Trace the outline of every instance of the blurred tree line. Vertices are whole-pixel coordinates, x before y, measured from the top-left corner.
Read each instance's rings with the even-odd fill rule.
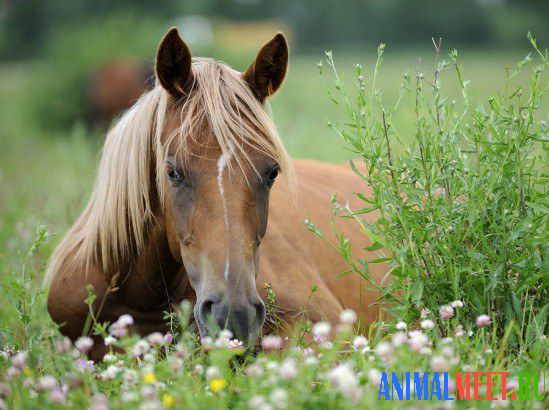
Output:
[[[296,46],[321,45],[325,47],[337,43],[357,43],[366,41],[370,43],[389,42],[394,46],[418,43],[423,44],[433,36],[444,38],[447,43],[473,45],[498,44],[508,46],[523,45],[526,31],[531,30],[541,42],[549,37],[549,1],[545,0],[301,0],[158,0],[5,0],[0,9],[0,58],[12,60],[38,57],[47,52],[48,46],[58,31],[68,27],[79,27],[97,23],[98,19],[112,15],[127,14],[165,21],[180,15],[191,14],[202,14],[210,17],[237,20],[278,19],[293,27]]]
[[[138,59],[151,68],[153,56],[159,40],[169,26],[179,25],[183,16],[200,15],[210,19],[213,30],[220,30],[213,42],[206,47],[192,46],[197,53],[216,57],[244,67],[256,51],[256,43],[251,51],[241,46],[228,49],[223,28],[225,22],[245,22],[271,20],[274,28],[279,24],[292,29],[292,51],[298,52],[309,48],[315,52],[338,46],[375,46],[381,42],[388,42],[393,49],[417,45],[430,46],[431,37],[442,37],[447,47],[464,45],[506,47],[525,46],[527,30],[531,30],[542,46],[546,46],[549,38],[549,0],[160,0],[4,0],[0,5],[0,62],[15,61],[29,61],[26,67],[28,73],[18,86],[19,98],[16,105],[23,110],[27,126],[55,130],[68,128],[83,119],[91,119],[90,95],[91,77],[106,63],[115,59]]]

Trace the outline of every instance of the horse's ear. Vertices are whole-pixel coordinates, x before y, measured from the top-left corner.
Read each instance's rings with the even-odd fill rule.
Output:
[[[267,43],[260,49],[256,58],[245,73],[243,74],[244,78],[254,91],[258,99],[262,102],[268,97],[276,92],[280,87],[284,80],[287,69],[289,54],[287,42],[283,34],[279,32],[274,38]]]
[[[192,58],[188,47],[179,34],[177,28],[171,28],[161,41],[156,55],[155,68],[156,75],[162,87],[168,91],[172,96],[179,97],[187,92],[192,83]]]

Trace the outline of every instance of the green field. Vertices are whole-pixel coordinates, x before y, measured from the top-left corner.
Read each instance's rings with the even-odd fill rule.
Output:
[[[549,113],[538,105],[547,98],[536,93],[547,88],[546,80],[534,81],[532,64],[518,75],[513,87],[521,86],[525,96],[534,90],[532,101],[520,101],[525,107],[523,116],[514,115],[517,93],[504,91],[507,73],[529,52],[512,50],[464,50],[459,54],[471,104],[464,104],[454,68],[441,73],[444,112],[452,112],[452,99],[465,106],[463,116],[441,120],[450,132],[438,132],[432,109],[432,90],[426,86],[420,125],[415,121],[413,88],[391,120],[387,141],[397,135],[414,149],[395,148],[394,165],[386,164],[382,122],[374,113],[353,130],[330,101],[318,75],[317,62],[325,56],[293,56],[285,86],[270,104],[274,118],[291,156],[339,163],[360,156],[377,171],[363,178],[378,189],[370,203],[386,214],[370,227],[373,251],[386,250],[393,256],[365,263],[389,262],[395,269],[386,294],[392,300],[397,320],[374,324],[359,338],[352,311],[342,316],[338,327],[314,326],[303,317],[296,331],[313,333],[318,340],[308,345],[293,334],[289,340],[274,339],[275,347],[233,362],[233,357],[243,351],[231,348],[229,338],[220,336],[215,347],[202,346],[188,326],[190,305],[177,306],[169,318],[180,336],[176,344],[162,341],[162,335],[140,340],[135,335],[112,342],[123,350],[114,351],[93,369],[82,369],[85,348],[64,346],[46,311],[42,285],[43,268],[53,248],[86,204],[94,179],[102,137],[89,131],[82,121],[65,130],[42,126],[35,115],[33,88],[45,67],[44,61],[0,66],[0,317],[0,408],[84,408],[128,408],[260,409],[407,408],[410,402],[379,401],[378,390],[382,371],[406,372],[511,371],[508,390],[530,401],[494,403],[494,407],[547,408],[547,381],[536,377],[546,375],[548,353],[546,280],[547,254],[547,177],[542,173]],[[421,56],[421,71],[428,81],[433,78],[435,56],[431,49],[392,52],[388,47],[375,86],[372,79],[376,50],[335,50],[335,64],[353,99],[357,95],[354,63],[361,63],[369,90],[377,88],[385,109],[396,103],[404,72],[412,78]],[[430,177],[438,188],[449,178],[455,197],[428,189]],[[327,126],[328,121],[349,131],[347,142],[339,139]],[[518,388],[521,373],[540,393],[536,396]],[[454,403],[457,408],[491,408],[491,401]],[[496,108],[477,109],[477,102],[489,108],[488,100],[499,89]],[[352,274],[367,275],[368,268],[354,265]],[[365,137],[360,133],[369,126],[381,134]],[[345,258],[347,242],[342,238],[337,251]],[[403,176],[397,183],[389,177],[395,168]],[[37,100],[44,101],[46,87],[41,83]],[[329,85],[334,85],[327,63],[323,64]],[[362,144],[359,155],[345,148]],[[417,148],[418,143],[431,156],[426,160]],[[504,382],[498,378],[493,387],[500,392]],[[419,408],[430,408],[433,402],[417,403]],[[488,394],[484,377],[481,395]],[[104,338],[108,329],[95,328]]]

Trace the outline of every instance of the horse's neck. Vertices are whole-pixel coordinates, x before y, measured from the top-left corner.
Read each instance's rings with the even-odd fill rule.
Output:
[[[116,282],[119,289],[117,293],[133,306],[139,309],[152,309],[179,302],[183,299],[194,299],[194,294],[184,269],[173,257],[169,247],[165,224],[163,216],[159,216],[148,230],[143,249],[121,270]]]

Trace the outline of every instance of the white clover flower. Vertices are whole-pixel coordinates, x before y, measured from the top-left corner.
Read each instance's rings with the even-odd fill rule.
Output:
[[[369,342],[367,338],[361,335],[358,335],[353,339],[352,344],[353,348],[364,353],[369,350]]]
[[[176,356],[170,355],[167,360],[169,367],[174,371],[179,371],[183,368],[184,364],[184,362],[182,358]]]
[[[112,363],[116,361],[117,359],[116,355],[110,353],[106,353],[103,358],[103,362],[108,363]]]
[[[491,319],[488,315],[484,314],[477,317],[476,322],[477,326],[482,327],[489,326],[491,323]]]
[[[328,379],[336,390],[338,390],[342,395],[351,400],[359,401],[361,392],[358,383],[358,378],[352,368],[346,363],[341,363],[330,371],[328,374]]]
[[[446,359],[442,356],[441,356],[436,355],[431,358],[431,368],[436,372],[443,372],[447,370],[448,366]]]
[[[17,369],[23,369],[26,367],[26,363],[28,355],[26,351],[20,351],[14,355],[11,362],[13,367]]]
[[[280,375],[284,378],[286,379],[290,379],[294,378],[297,374],[298,372],[297,365],[294,359],[290,358],[285,360],[284,360],[280,366],[279,371]]]
[[[217,367],[213,366],[211,366],[207,368],[206,373],[206,377],[208,380],[221,378],[221,376],[222,376],[220,371]]]
[[[450,337],[444,337],[446,338],[442,338],[440,341],[441,344],[449,344],[453,342],[453,339]]]
[[[419,353],[423,355],[429,355],[433,352],[432,351],[429,347],[424,347],[420,349]]]
[[[441,306],[440,310],[439,310],[441,318],[445,319],[452,318],[454,315],[454,308],[450,305],[443,305],[445,306]]]
[[[226,337],[226,333],[225,335],[220,334],[218,338],[215,341],[215,348],[220,349],[229,349],[231,340],[229,339],[231,338]],[[233,334],[231,333],[229,332],[229,334]]]
[[[201,376],[204,372],[203,366],[199,364],[196,364],[194,368],[194,373],[197,375]]]
[[[357,315],[355,311],[351,309],[344,309],[341,313],[339,319],[341,323],[350,325],[354,324],[357,320]]]
[[[376,347],[376,352],[378,356],[382,359],[387,359],[393,354],[394,350],[393,346],[390,343],[386,342],[380,342]]]
[[[402,331],[398,331],[391,336],[391,341],[393,345],[393,346],[397,347],[407,343],[408,339],[407,335]]]
[[[92,338],[86,336],[82,336],[77,339],[75,343],[75,346],[80,352],[85,353],[89,351],[92,347],[94,343]]]
[[[414,330],[416,331],[413,331],[409,332],[409,338],[408,343],[410,347],[411,350],[416,353],[419,353],[423,347],[427,344],[429,340],[427,336],[420,331]]]
[[[366,375],[367,378],[370,384],[379,388],[382,376],[382,375],[381,371],[375,368],[370,368],[372,369],[369,369]]]
[[[205,337],[201,339],[201,343],[204,350],[208,351],[213,349],[214,347],[214,343],[212,338],[208,336],[205,336]]]
[[[272,403],[276,408],[283,409],[287,407],[287,403],[289,395],[287,391],[283,388],[279,387],[279,388],[274,389],[269,396],[269,398]]]
[[[318,363],[318,359],[314,356],[306,356],[303,362],[306,365],[312,367],[316,366]]]
[[[143,355],[149,351],[150,347],[149,343],[144,340],[140,340],[138,341],[137,341],[133,348],[132,352],[134,357],[138,357]]]
[[[234,339],[230,340],[228,347],[230,350],[241,349],[243,348],[243,342],[237,339]]]
[[[456,308],[461,308],[465,305],[464,304],[461,300],[456,300],[452,302],[451,303],[451,307]]]
[[[396,324],[396,329],[402,331],[406,331],[407,329],[407,324],[405,322],[401,321]]]
[[[69,338],[65,336],[60,340],[55,343],[56,351],[59,354],[63,354],[67,353],[71,350],[72,346],[72,342]]]
[[[433,321],[429,319],[426,319],[421,322],[421,327],[426,330],[434,329],[435,325]]]
[[[36,390],[42,392],[50,392],[57,388],[58,386],[57,381],[54,376],[48,375],[47,375],[40,378],[36,386]]]
[[[108,335],[110,336],[105,337],[104,342],[105,346],[109,346],[115,344],[117,339],[115,337]]]
[[[123,314],[118,318],[117,323],[121,326],[126,327],[131,326],[134,324],[134,320],[132,316],[128,314]]]
[[[324,340],[328,338],[331,330],[331,325],[327,322],[322,322],[322,321],[314,324],[312,328],[313,333],[315,341],[320,341]]]
[[[245,371],[246,375],[250,377],[259,377],[263,375],[264,371],[262,367],[258,362],[259,361],[255,361],[255,362],[248,366]]]
[[[225,338],[229,339],[233,338],[233,334],[230,330],[226,329],[224,329],[220,331],[219,336],[221,338]]]
[[[441,354],[444,356],[449,357],[453,356],[454,351],[451,346],[446,346],[441,349]]]
[[[278,350],[282,348],[282,340],[279,336],[275,335],[268,335],[264,337],[263,338],[261,344],[262,344],[262,348],[265,350]]]
[[[109,365],[101,374],[101,379],[104,380],[111,380],[115,379],[117,375],[121,372],[122,369],[117,366],[113,365]]]
[[[162,333],[158,332],[153,332],[155,333],[151,333],[147,338],[150,344],[153,345],[162,345],[164,341],[164,339]]]

